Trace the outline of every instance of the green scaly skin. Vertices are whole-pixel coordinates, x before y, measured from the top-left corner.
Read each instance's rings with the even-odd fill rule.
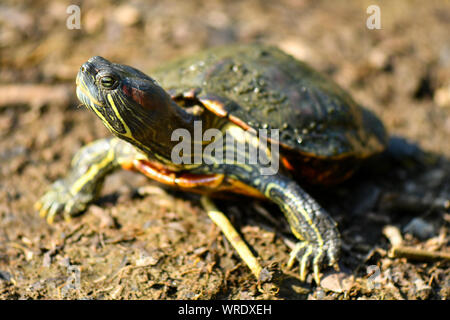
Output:
[[[67,222],[71,217],[84,211],[88,205],[97,199],[103,185],[104,180],[106,176],[121,167],[122,163],[131,161],[139,157],[139,153],[137,149],[124,141],[117,138],[105,138],[93,142],[80,149],[75,155],[71,163],[71,168],[69,173],[65,177],[54,182],[47,193],[41,198],[37,204],[41,217],[46,217],[48,224],[52,224],[57,214],[62,214]]]
[[[153,80],[141,72],[131,67],[111,63],[100,57],[93,57],[82,66],[77,77],[77,94],[81,102],[98,116],[106,126],[117,138],[99,140],[81,149],[75,157],[69,174],[64,178],[55,182],[39,202],[40,213],[51,222],[58,213],[68,217],[84,210],[88,204],[96,199],[105,176],[124,163],[139,158],[147,158],[162,164],[171,170],[195,173],[209,173],[223,174],[232,179],[238,180],[258,190],[269,199],[278,205],[285,215],[293,233],[300,241],[291,255],[290,266],[295,258],[299,260],[301,280],[305,280],[308,267],[312,266],[316,283],[320,281],[319,270],[322,265],[334,265],[338,259],[340,248],[340,239],[336,224],[323,208],[291,179],[281,174],[266,176],[261,175],[259,165],[246,165],[239,163],[180,165],[172,164],[170,151],[177,142],[171,141],[170,137],[173,130],[177,128],[184,128],[193,134],[193,121],[198,119],[178,106],[164,90]],[[211,126],[217,125],[206,111],[200,119]],[[224,125],[223,130],[229,129]]]

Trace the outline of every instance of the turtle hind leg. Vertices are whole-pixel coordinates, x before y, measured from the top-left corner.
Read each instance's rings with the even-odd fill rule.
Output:
[[[70,172],[65,177],[54,182],[49,189],[38,201],[35,206],[41,217],[45,218],[50,225],[58,214],[63,214],[65,220],[70,220],[70,217],[79,213],[85,210],[89,204],[97,198],[102,187],[105,177],[113,171],[121,166],[121,164],[129,159],[133,159],[137,156],[138,152],[135,148],[126,142],[115,138],[108,138],[95,141],[85,146],[78,151],[72,160]]]
[[[289,178],[279,175],[273,176],[266,176],[258,181],[259,188],[264,195],[278,205],[287,219],[293,233],[300,241],[292,252],[287,266],[291,268],[296,258],[299,262],[300,266],[300,280],[305,281],[309,266],[312,266],[315,282],[320,284],[320,267],[324,265],[334,266],[339,258],[341,242],[339,233],[337,229],[337,224],[319,204],[297,184]]]
[[[424,150],[418,145],[402,137],[394,135],[390,137],[385,154],[389,160],[402,166],[407,169],[414,170],[419,170],[433,165],[437,163],[439,159],[438,155]]]

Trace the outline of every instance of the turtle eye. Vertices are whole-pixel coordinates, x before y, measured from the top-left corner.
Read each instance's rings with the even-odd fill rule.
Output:
[[[110,76],[105,76],[100,79],[100,81],[101,85],[105,88],[110,89],[114,87],[117,81],[116,80],[116,79]]]

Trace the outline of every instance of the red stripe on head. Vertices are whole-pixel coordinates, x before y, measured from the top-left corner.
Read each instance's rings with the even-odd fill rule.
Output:
[[[151,83],[146,83],[134,85],[125,82],[121,86],[122,92],[143,108],[151,111],[158,110],[165,110],[169,106],[172,101],[170,97],[163,89],[158,86]],[[141,87],[143,89],[138,89]]]
[[[129,86],[128,86],[125,84],[122,85],[122,90],[126,95],[131,96],[131,92]]]
[[[122,91],[133,100],[137,103],[142,106],[144,106],[145,102],[145,92],[143,92],[143,91],[127,85],[128,84],[123,84],[122,87]]]

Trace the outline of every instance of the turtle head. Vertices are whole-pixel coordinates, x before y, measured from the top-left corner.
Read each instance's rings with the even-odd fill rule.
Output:
[[[142,72],[129,66],[113,63],[99,56],[94,56],[81,66],[76,79],[78,99],[89,109],[93,111],[113,134],[133,144],[146,153],[158,153],[161,157],[164,152],[170,152],[171,137],[172,131],[178,128],[189,126],[191,121],[189,117],[154,80]]]

